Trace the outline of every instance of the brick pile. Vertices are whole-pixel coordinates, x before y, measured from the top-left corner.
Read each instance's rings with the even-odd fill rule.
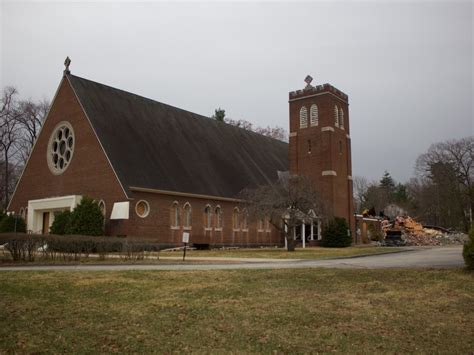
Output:
[[[395,218],[394,228],[401,230],[403,237],[409,246],[430,246],[453,245],[462,245],[467,238],[467,235],[460,233],[448,233],[432,228],[424,228],[423,225],[417,222],[412,217],[399,217],[401,216]]]

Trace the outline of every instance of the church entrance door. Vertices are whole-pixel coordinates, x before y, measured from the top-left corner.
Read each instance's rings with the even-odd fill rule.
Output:
[[[49,226],[50,212],[44,212],[43,215],[43,221],[42,230],[42,234],[47,235],[45,234],[49,234]]]

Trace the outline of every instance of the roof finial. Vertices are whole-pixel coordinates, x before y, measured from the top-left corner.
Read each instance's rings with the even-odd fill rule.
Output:
[[[311,83],[313,79],[310,75],[307,75],[305,79],[303,80],[305,81],[307,85],[306,85],[305,89],[308,89],[312,87],[311,84]]]
[[[69,65],[70,67],[71,60],[68,56],[67,57],[64,62],[65,67],[64,74],[70,74]]]

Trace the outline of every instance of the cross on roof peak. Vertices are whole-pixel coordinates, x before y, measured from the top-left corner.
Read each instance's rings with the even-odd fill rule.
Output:
[[[71,59],[68,57],[70,56],[67,56],[64,62],[65,67],[64,74],[70,74],[69,65],[70,67]]]

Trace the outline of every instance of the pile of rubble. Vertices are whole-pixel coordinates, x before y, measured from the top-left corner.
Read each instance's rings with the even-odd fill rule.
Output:
[[[395,218],[393,225],[385,228],[389,228],[398,229],[402,232],[402,236],[408,246],[425,246],[456,245],[462,245],[467,239],[467,235],[462,233],[452,233],[448,231],[436,228],[426,228],[421,224],[417,222],[411,217],[403,217],[399,216]]]

